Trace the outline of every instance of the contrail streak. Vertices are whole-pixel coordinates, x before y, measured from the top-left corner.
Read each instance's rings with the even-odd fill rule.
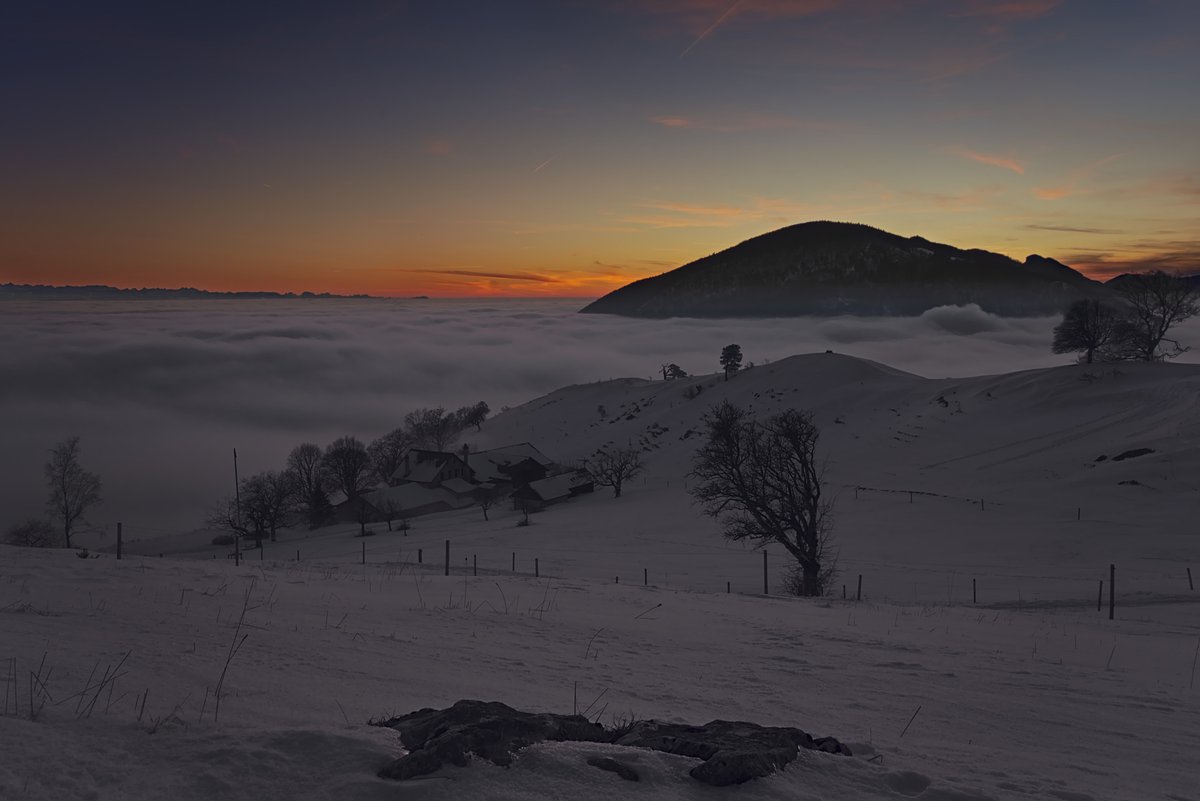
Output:
[[[679,58],[681,59],[696,46],[714,31],[741,5],[744,0],[736,0],[725,12],[683,51],[680,53]]]

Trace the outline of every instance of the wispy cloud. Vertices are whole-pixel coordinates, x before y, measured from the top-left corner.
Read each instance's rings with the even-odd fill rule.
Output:
[[[1029,230],[1038,230],[1043,231],[1103,235],[1118,235],[1126,232],[1116,229],[1111,229],[1084,227],[1078,227],[1059,225],[1029,224],[1023,227]]]
[[[1061,4],[1061,0],[968,0],[962,5],[966,6],[957,12],[956,16],[981,17],[1001,22],[1017,22],[1037,18],[1045,15]]]
[[[1019,174],[1025,174],[1025,166],[1013,157],[978,152],[961,146],[952,151],[955,155],[983,164],[1006,169]]]
[[[398,271],[405,272],[435,275],[447,275],[478,278],[486,278],[510,281],[524,281],[544,283],[561,283],[560,279],[542,274],[511,272],[496,272],[470,268],[406,268]]]
[[[677,129],[687,129],[727,133],[776,129],[793,129],[834,130],[842,127],[837,123],[821,120],[807,120],[795,117],[776,115],[746,114],[721,117],[708,117],[704,118],[678,115],[663,115],[650,117],[648,121],[663,127]]]
[[[1059,183],[1049,186],[1037,187],[1033,189],[1033,194],[1043,200],[1056,200],[1085,193],[1087,191],[1080,186],[1087,181],[1102,167],[1119,158],[1121,154],[1113,154],[1082,166],[1073,170]]]

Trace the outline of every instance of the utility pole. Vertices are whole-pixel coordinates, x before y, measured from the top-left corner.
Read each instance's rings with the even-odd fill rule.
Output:
[[[233,462],[235,481],[235,495],[236,529],[234,533],[235,545],[235,566],[240,565],[240,548],[241,530],[240,499],[240,483],[238,475],[237,452],[235,447],[233,450]]]

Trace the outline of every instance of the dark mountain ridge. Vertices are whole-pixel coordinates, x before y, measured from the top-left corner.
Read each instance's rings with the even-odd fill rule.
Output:
[[[975,303],[990,312],[1014,316],[1052,314],[1079,297],[1105,297],[1111,291],[1056,260],[1034,255],[1022,263],[1000,254],[978,249],[965,250],[917,237],[906,238],[861,224],[820,221],[797,224],[767,233],[660,275],[633,282],[589,304],[581,311],[641,317],[726,317],[860,314],[864,315],[914,315],[936,306]]]

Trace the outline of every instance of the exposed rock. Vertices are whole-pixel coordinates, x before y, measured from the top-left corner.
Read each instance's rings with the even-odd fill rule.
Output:
[[[769,774],[784,767],[796,759],[799,748],[849,755],[851,751],[833,738],[822,738],[820,747],[809,734],[793,727],[765,727],[751,723],[716,720],[702,726],[693,726],[647,721],[636,724],[633,729],[617,740],[617,744],[647,748],[700,759],[705,761],[691,770],[690,775],[700,781],[717,786],[737,784]]]
[[[406,779],[434,772],[447,762],[465,767],[469,753],[502,766],[510,765],[514,751],[542,741],[604,741],[609,738],[601,725],[590,723],[585,717],[523,712],[498,702],[462,700],[445,710],[424,709],[378,723],[396,730],[409,753],[396,759],[378,774],[383,778]]]
[[[614,772],[621,778],[628,781],[636,782],[640,781],[640,776],[635,769],[612,758],[594,756],[587,759],[587,764],[605,771]]]
[[[464,767],[470,754],[502,766],[511,765],[513,753],[541,741],[614,742],[619,745],[646,748],[703,760],[689,772],[697,780],[715,786],[738,784],[778,771],[796,759],[799,748],[849,756],[851,750],[831,736],[815,740],[808,734],[793,727],[766,727],[746,722],[713,721],[701,727],[644,720],[619,733],[608,732],[585,717],[523,712],[497,702],[463,700],[444,710],[424,709],[375,724],[395,729],[409,753],[396,759],[378,773],[383,778],[406,779],[433,773],[447,762]],[[588,765],[614,772],[628,781],[639,781],[636,770],[609,757],[589,757]]]
[[[1125,451],[1113,457],[1114,462],[1138,457],[1154,453],[1154,449],[1148,448],[1139,448]]]

